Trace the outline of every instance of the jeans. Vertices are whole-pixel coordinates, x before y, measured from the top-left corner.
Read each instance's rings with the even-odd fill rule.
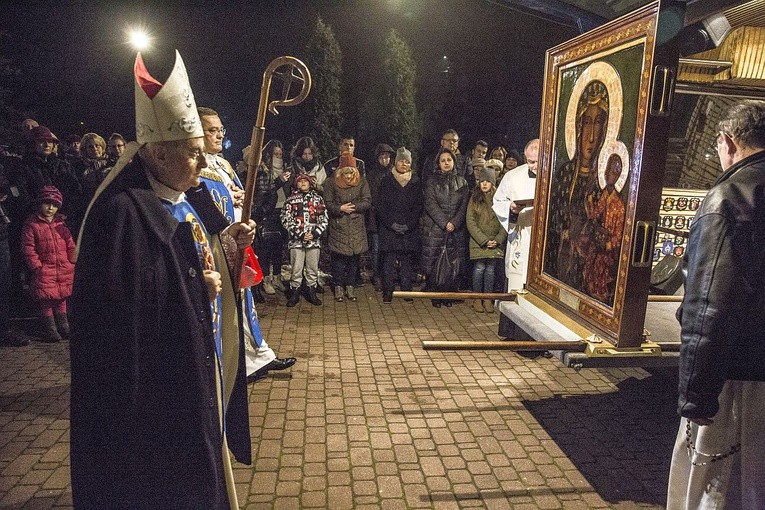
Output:
[[[354,255],[348,256],[333,252],[331,256],[332,273],[334,284],[344,287],[354,284],[359,266],[360,255]]]
[[[472,277],[472,290],[475,292],[494,292],[495,271],[498,263],[501,262],[501,259],[487,258],[473,260],[474,263]]]
[[[376,232],[368,232],[368,238],[370,249],[371,258],[371,262],[373,270],[373,275],[376,277],[380,277],[382,273],[381,270],[381,266],[379,250],[379,234]]]
[[[409,252],[387,251],[383,253],[384,266],[383,269],[383,288],[385,292],[394,292],[397,279],[397,272],[401,291],[411,291],[413,278],[413,265],[412,260],[415,253]],[[398,272],[396,267],[398,261]]]
[[[296,289],[300,287],[303,279],[304,268],[305,270],[305,279],[307,287],[316,287],[318,280],[318,266],[321,248],[290,248],[290,255],[292,270],[290,282],[291,289]]]

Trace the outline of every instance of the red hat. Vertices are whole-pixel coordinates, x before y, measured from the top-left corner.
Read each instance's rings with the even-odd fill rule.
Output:
[[[43,187],[38,194],[36,198],[36,203],[51,202],[56,203],[61,206],[63,202],[63,198],[61,192],[54,186],[47,185]]]
[[[350,167],[357,168],[356,158],[351,155],[351,153],[346,151],[342,153],[339,159],[338,169],[341,168]]]
[[[39,141],[58,142],[58,138],[50,131],[50,129],[44,126],[36,126],[31,131],[31,137],[35,142]]]
[[[303,173],[296,175],[294,183],[296,187],[301,180],[307,180],[311,186],[314,186],[315,181],[315,177],[313,177],[307,174]]]

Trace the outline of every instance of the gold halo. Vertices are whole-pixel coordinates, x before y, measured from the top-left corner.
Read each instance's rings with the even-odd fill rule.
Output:
[[[615,184],[615,188],[617,192],[621,192],[625,184],[628,177],[631,165],[628,150],[625,144],[618,140],[610,140],[600,152],[598,159],[598,181],[601,189],[605,189],[606,185],[605,173],[608,160],[613,153],[619,155],[622,161],[622,170],[620,175]]]
[[[600,81],[605,85],[608,93],[609,107],[608,125],[604,144],[611,140],[615,140],[618,136],[622,119],[623,101],[623,93],[620,78],[615,68],[606,62],[599,61],[592,64],[584,70],[575,83],[569,99],[566,115],[565,134],[567,151],[569,160],[573,159],[576,151],[576,117],[578,101],[586,86],[593,81]]]

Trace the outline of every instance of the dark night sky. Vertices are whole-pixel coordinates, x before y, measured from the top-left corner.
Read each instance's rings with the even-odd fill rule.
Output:
[[[153,48],[143,53],[150,72],[163,82],[171,67],[173,50],[177,48],[184,58],[198,105],[211,106],[220,112],[234,146],[226,153],[231,160],[239,159],[239,150],[249,142],[264,68],[272,58],[288,53],[300,58],[318,14],[332,27],[343,53],[344,107],[350,120],[365,84],[365,70],[376,64],[377,51],[392,26],[410,44],[417,62],[420,86],[419,108],[424,110],[433,82],[445,76],[437,74],[441,57],[446,54],[452,64],[447,83],[465,99],[441,117],[438,125],[426,125],[425,153],[433,152],[437,136],[445,127],[455,127],[467,143],[483,137],[492,145],[504,139],[518,149],[538,131],[543,78],[545,50],[577,35],[574,30],[511,10],[495,1],[477,0],[374,0],[151,2],[62,1],[56,2],[21,1],[0,3],[0,23],[9,36],[3,46],[3,54],[21,69],[16,105],[61,136],[94,131],[106,136],[114,130],[133,138],[133,51],[126,43],[125,27],[143,24],[154,38]],[[268,116],[266,138],[278,137],[289,145],[310,128],[305,106],[285,108],[279,117]],[[378,140],[358,140],[361,157],[365,157]]]

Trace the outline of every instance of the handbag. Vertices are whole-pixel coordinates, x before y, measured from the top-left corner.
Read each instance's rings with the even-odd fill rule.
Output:
[[[460,258],[458,254],[450,253],[448,248],[450,239],[448,233],[434,266],[432,284],[436,289],[440,289],[444,287],[453,286],[457,281],[460,270]]]

